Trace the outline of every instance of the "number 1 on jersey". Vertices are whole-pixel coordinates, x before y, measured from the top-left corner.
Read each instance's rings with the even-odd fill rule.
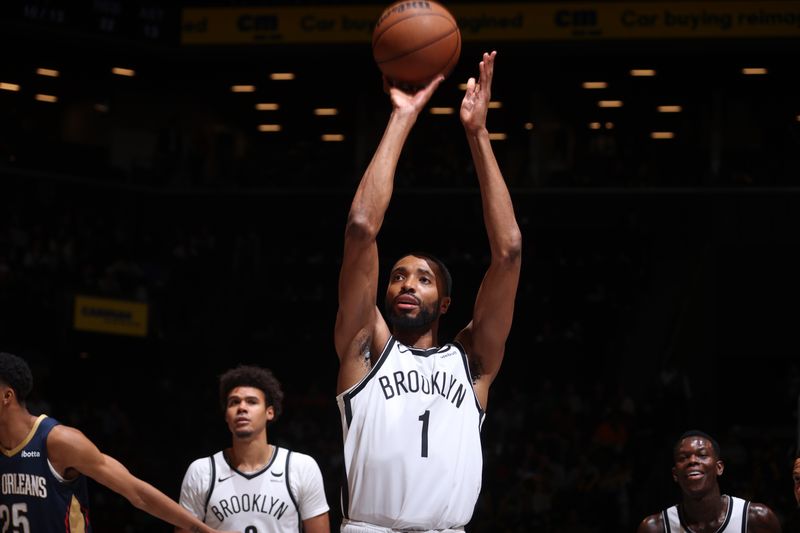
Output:
[[[428,457],[428,431],[430,410],[426,410],[424,414],[420,415],[418,419],[422,422],[421,449],[421,457]]]

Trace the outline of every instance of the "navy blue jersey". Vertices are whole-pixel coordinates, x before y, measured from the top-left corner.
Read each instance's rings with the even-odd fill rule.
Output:
[[[88,499],[86,478],[82,475],[74,480],[67,481],[57,474],[49,463],[47,449],[47,437],[54,426],[58,425],[58,421],[41,414],[28,436],[13,450],[2,449],[0,455],[0,531],[18,533],[91,533],[88,515]]]

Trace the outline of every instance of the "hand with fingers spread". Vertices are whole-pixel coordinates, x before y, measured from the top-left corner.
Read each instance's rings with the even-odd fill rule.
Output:
[[[496,51],[489,53],[484,53],[483,58],[479,65],[479,79],[476,83],[475,78],[469,78],[465,94],[461,105],[460,118],[467,132],[473,133],[486,128],[486,120],[491,94],[491,88]]]
[[[384,76],[384,89],[390,96],[394,110],[402,114],[403,113],[418,115],[427,104],[432,95],[444,79],[444,76],[440,75],[434,79],[424,87],[412,93],[393,85]]]

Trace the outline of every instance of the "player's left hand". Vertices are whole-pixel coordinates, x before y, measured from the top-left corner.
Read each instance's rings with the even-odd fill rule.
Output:
[[[476,83],[475,78],[469,78],[464,97],[461,104],[460,117],[465,129],[469,132],[474,132],[486,127],[486,120],[489,104],[491,97],[491,87],[493,75],[493,70],[496,51],[483,54],[483,59],[479,64],[480,77]]]

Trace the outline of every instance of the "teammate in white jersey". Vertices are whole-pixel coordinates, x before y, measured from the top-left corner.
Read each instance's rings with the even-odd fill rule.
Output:
[[[674,448],[673,478],[680,488],[683,496],[682,502],[659,513],[646,517],[638,527],[637,533],[775,533],[781,531],[780,523],[771,509],[763,504],[750,502],[731,496],[721,494],[718,481],[724,470],[724,464],[720,456],[720,449],[716,440],[702,431],[693,430],[685,433],[680,437]]]
[[[330,533],[328,510],[320,468],[312,457],[270,444],[267,437],[267,425],[277,419],[282,410],[283,393],[279,382],[269,370],[249,365],[242,365],[224,373],[220,378],[220,400],[227,424],[232,434],[232,446],[209,457],[197,459],[189,466],[182,483],[180,503],[204,523],[218,527],[233,528],[246,533]]]
[[[383,137],[359,184],[349,212],[339,284],[339,306],[335,329],[335,346],[340,362],[337,391],[343,424],[346,480],[342,495],[343,533],[401,531],[460,531],[469,522],[480,491],[482,460],[479,432],[491,385],[500,368],[511,324],[520,271],[521,238],[510,195],[494,155],[486,125],[496,52],[482,54],[479,79],[470,78],[461,105],[460,114],[478,179],[491,259],[474,303],[472,320],[457,335],[453,344],[440,345],[438,335],[439,319],[450,307],[450,276],[442,262],[428,254],[414,253],[400,258],[392,267],[385,299],[386,317],[376,307],[379,264],[376,240],[392,195],[395,170],[406,139],[418,117],[443,79],[439,77],[414,94],[385,84],[393,107]]]

